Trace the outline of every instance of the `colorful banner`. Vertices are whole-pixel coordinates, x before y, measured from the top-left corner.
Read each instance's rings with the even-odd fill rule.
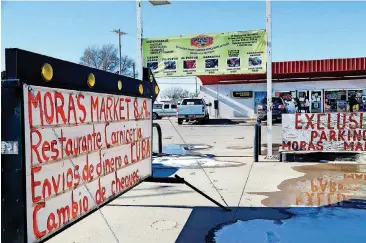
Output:
[[[151,38],[143,39],[143,46],[144,66],[150,68],[153,72],[155,77],[168,77],[187,76],[206,75],[229,74],[243,74],[266,73],[266,37],[265,30],[256,30],[254,31],[246,31],[212,34],[207,34],[187,36],[180,36],[164,38]]]

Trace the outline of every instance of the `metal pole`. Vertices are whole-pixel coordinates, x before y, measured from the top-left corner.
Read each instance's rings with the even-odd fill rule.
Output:
[[[133,78],[136,78],[135,65],[135,63],[133,63]]]
[[[216,118],[220,117],[219,116],[219,94],[218,83],[216,87],[217,89],[217,98],[216,96],[217,104],[217,109],[215,110],[216,112]]]
[[[257,142],[258,144],[257,143],[258,149],[258,154],[261,155],[262,155],[261,150],[261,122],[260,119],[257,123],[258,127],[258,137]]]
[[[254,162],[258,162],[258,138],[259,140],[258,135],[258,124],[257,122],[254,126],[254,144],[253,148],[254,152]]]
[[[119,37],[119,74],[122,75],[122,67],[121,52],[121,32],[119,28],[118,32],[119,31],[118,35]]]
[[[137,48],[138,52],[137,63],[137,79],[142,80],[143,68],[142,48],[142,34],[143,36],[142,29],[142,15],[141,4],[141,0],[136,0],[136,4],[137,22]]]
[[[271,30],[272,26],[271,15],[271,0],[266,0],[266,34],[267,42],[266,40],[267,54],[267,157],[272,157],[272,49],[272,37]]]
[[[197,77],[195,78],[196,84],[196,97],[198,97],[198,78]]]
[[[159,154],[162,154],[162,133],[160,125],[157,123],[153,123],[153,127],[156,127],[157,128],[158,136],[158,144]]]

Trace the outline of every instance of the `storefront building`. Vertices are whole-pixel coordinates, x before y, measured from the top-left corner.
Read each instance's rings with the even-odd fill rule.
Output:
[[[366,111],[366,57],[361,58],[334,59],[320,60],[281,62],[276,62],[272,64],[273,76],[273,96],[281,97],[285,102],[287,109],[290,113],[301,112],[309,112],[313,113],[330,112]],[[200,90],[200,97],[204,98],[206,102],[214,104],[210,108],[210,116],[212,117],[233,119],[238,118],[256,118],[256,107],[260,100],[266,97],[266,74],[253,74],[251,75],[231,75],[199,76],[202,83]]]

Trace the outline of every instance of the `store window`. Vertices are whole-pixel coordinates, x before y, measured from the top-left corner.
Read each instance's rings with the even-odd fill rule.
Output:
[[[347,101],[348,101],[347,107],[347,111],[352,112],[356,112],[360,111],[365,112],[366,110],[366,90],[348,90],[348,97]]]
[[[344,112],[347,110],[347,106],[346,91],[344,90],[326,90],[325,93],[324,111],[327,112]]]
[[[295,113],[296,111],[296,104],[295,99],[296,95],[296,91],[277,91],[279,92],[275,92],[275,97],[279,97],[282,98],[285,103],[288,113]]]

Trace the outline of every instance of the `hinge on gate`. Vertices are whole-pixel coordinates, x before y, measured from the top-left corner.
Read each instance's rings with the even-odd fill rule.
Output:
[[[7,75],[6,71],[2,71],[1,74],[1,79],[7,79]]]

